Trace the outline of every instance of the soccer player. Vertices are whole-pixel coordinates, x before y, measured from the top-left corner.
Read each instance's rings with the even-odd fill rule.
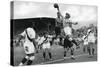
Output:
[[[55,29],[56,39],[61,33],[61,29],[63,25],[62,24],[62,20],[60,16],[59,12],[57,12],[57,17],[55,21]]]
[[[95,30],[93,26],[89,26],[91,27],[89,28],[87,33],[88,41],[88,47],[89,55],[92,56],[94,55],[95,47],[94,49],[96,39],[95,36],[94,30],[95,32]]]
[[[70,48],[71,50],[71,54],[73,57],[73,51],[74,51],[72,47],[73,46],[72,42],[73,43],[78,46],[78,45],[74,39],[73,40],[72,31],[73,33],[72,29],[72,25],[76,25],[78,23],[73,23],[69,20],[70,16],[69,12],[68,14],[67,12],[64,18],[64,15],[63,17],[60,11],[59,7],[57,3],[55,3],[54,6],[54,8],[57,8],[58,12],[59,13],[57,13],[61,23],[63,24],[62,27],[63,25],[63,29],[65,34],[64,47],[65,48]],[[64,50],[64,58],[66,55],[66,50]],[[67,45],[67,46],[66,47],[66,45]],[[69,46],[68,47],[68,45],[69,45]]]
[[[30,27],[26,29],[19,35],[21,40],[21,37],[24,37],[25,38],[25,42],[23,44],[24,50],[26,55],[22,60],[19,65],[22,65],[27,62],[27,65],[31,65],[33,60],[35,59],[36,47],[35,38],[36,34],[34,29]]]
[[[79,47],[75,40],[73,38],[73,33],[72,35],[73,31],[72,25],[77,25],[79,23],[75,22],[77,23],[70,22],[72,21],[70,19],[69,21],[70,15],[69,13],[66,13],[65,17],[62,16],[59,10],[59,13],[62,18],[63,24],[63,28],[65,35],[65,40],[63,40],[67,42],[64,42],[65,48],[64,53],[64,57],[66,57],[66,48],[70,48],[71,50],[71,55],[72,57],[70,58],[74,58],[74,52],[73,45],[74,43],[77,47]],[[69,46],[65,46],[68,45],[69,44]],[[72,44],[72,43],[73,43],[73,44]]]
[[[86,53],[87,51],[88,43],[88,39],[85,34],[82,39],[83,41],[83,52]]]
[[[42,46],[44,51],[43,53],[44,59],[48,59],[46,58],[46,54],[47,52],[51,61],[52,59],[51,48],[50,50],[51,46],[51,42],[50,44],[51,38],[48,34],[45,34],[45,39]]]
[[[44,33],[40,39],[38,44],[41,46],[42,46],[43,52],[43,57],[45,61],[47,59],[46,55],[48,54],[51,61],[52,57],[52,55],[50,50],[52,43],[51,45],[52,37],[53,36],[51,36],[46,33],[45,34]]]

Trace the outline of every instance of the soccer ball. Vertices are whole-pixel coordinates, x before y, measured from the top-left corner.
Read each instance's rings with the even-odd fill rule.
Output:
[[[57,3],[55,3],[54,6],[54,8],[59,8]]]

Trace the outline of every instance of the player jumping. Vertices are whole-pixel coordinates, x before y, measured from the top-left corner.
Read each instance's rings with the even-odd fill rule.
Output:
[[[71,53],[72,57],[70,58],[74,58],[74,50],[73,45],[74,43],[77,47],[78,45],[74,39],[73,38],[72,31],[73,33],[72,29],[73,31],[72,25],[76,25],[77,23],[78,22],[74,23],[69,20],[70,16],[70,14],[68,13],[66,13],[65,17],[63,17],[59,9],[59,8],[58,4],[54,4],[54,7],[57,8],[58,12],[58,13],[61,18],[60,20],[62,20],[63,28],[64,34],[65,32],[65,36],[64,39],[65,37],[64,42],[64,57],[66,57],[66,48],[70,49],[71,51]]]

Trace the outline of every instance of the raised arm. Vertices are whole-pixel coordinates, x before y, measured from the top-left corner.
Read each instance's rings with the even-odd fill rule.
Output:
[[[73,25],[77,25],[79,23],[77,22],[72,22]]]
[[[64,19],[64,16],[61,14],[60,10],[58,11],[61,18]]]
[[[59,16],[60,14],[60,17],[64,18],[60,11],[59,6],[56,2],[54,5],[54,9],[55,7],[58,11]]]

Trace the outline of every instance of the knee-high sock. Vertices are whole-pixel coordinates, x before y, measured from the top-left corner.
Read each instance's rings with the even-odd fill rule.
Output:
[[[92,55],[94,55],[94,53],[95,49],[93,47],[92,49]]]
[[[88,50],[89,55],[91,55],[91,49],[89,47]]]
[[[21,62],[24,64],[27,60],[28,59],[24,57]]]
[[[86,50],[85,47],[83,47],[83,51],[85,54]]]
[[[64,51],[64,57],[66,57],[66,51]]]
[[[51,60],[52,57],[51,52],[49,52],[49,56]]]
[[[46,53],[44,51],[43,54],[44,60],[45,58]]]
[[[26,57],[24,57],[19,65],[21,66],[22,65],[28,60]]]
[[[74,55],[74,49],[71,49],[71,55]]]
[[[27,65],[31,65],[32,64],[32,60],[28,60]]]

